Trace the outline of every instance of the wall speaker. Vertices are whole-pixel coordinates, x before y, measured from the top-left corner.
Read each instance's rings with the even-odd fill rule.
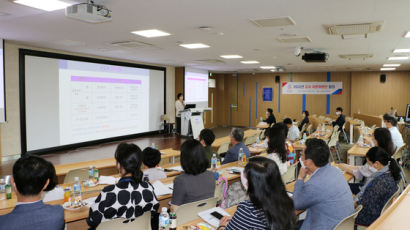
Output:
[[[381,83],[385,83],[386,81],[386,74],[381,74],[380,77],[380,81]]]
[[[280,83],[280,76],[278,75],[276,76],[275,77],[275,83]]]

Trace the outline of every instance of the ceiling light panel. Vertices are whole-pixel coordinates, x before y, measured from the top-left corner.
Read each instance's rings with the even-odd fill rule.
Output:
[[[180,44],[180,46],[188,49],[195,49],[208,48],[211,46],[201,43],[193,43],[189,44]]]
[[[398,67],[402,64],[384,64],[383,67]]]
[[[171,34],[157,29],[151,29],[149,30],[145,30],[135,31],[131,32],[131,33],[148,38],[159,37],[168,36]]]
[[[72,4],[65,1],[57,0],[14,0],[14,4],[15,3],[38,9],[46,11],[52,11],[64,9]]]
[[[391,71],[396,70],[396,68],[380,68],[381,71]]]
[[[258,64],[259,62],[260,61],[251,60],[249,61],[241,61],[242,64]]]
[[[410,53],[410,49],[395,49],[394,48],[393,53]]]
[[[261,69],[276,69],[276,67],[274,66],[260,66]]]
[[[406,38],[410,38],[410,31],[406,32],[406,33],[404,37]]]
[[[403,57],[389,57],[388,60],[408,60],[410,57],[406,56],[401,56]]]
[[[236,55],[221,55],[220,57],[227,59],[237,59],[244,58],[242,56],[238,55],[234,54]]]

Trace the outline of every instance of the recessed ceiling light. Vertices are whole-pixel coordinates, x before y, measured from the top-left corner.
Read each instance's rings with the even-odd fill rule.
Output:
[[[168,36],[171,34],[160,30],[154,29],[149,29],[151,30],[146,30],[136,31],[130,32],[132,33],[141,36],[149,38],[156,37]]]
[[[276,72],[278,70],[274,69],[269,70],[272,72]]]
[[[383,67],[398,67],[402,64],[383,64]]]
[[[402,57],[389,57],[388,60],[408,60],[410,57],[404,56],[400,56]]]
[[[244,58],[242,56],[238,55],[221,55],[220,57],[227,59],[235,59]]]
[[[410,31],[406,32],[406,33],[404,37],[406,38],[410,38]]]
[[[193,43],[191,44],[180,44],[180,46],[185,48],[192,49],[208,48],[211,46],[201,43]]]
[[[410,53],[410,49],[395,49],[394,48],[393,53]]]
[[[396,68],[380,68],[381,71],[389,71],[396,70]]]
[[[257,64],[260,62],[258,61],[251,60],[249,61],[241,61],[241,63],[246,64]]]
[[[276,67],[274,66],[260,66],[261,69],[276,69]]]
[[[72,4],[59,0],[14,0],[14,4],[15,3],[31,7],[47,11],[53,11],[57,10],[64,9]]]

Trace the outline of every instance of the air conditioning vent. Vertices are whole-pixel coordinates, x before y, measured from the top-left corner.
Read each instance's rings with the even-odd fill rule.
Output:
[[[114,42],[110,44],[114,46],[119,46],[129,48],[138,48],[152,46],[154,45],[148,43],[136,41],[121,41],[119,42]]]
[[[296,24],[294,20],[289,16],[285,17],[272,18],[264,19],[250,19],[250,21],[254,23],[256,26],[261,27],[277,27],[288,26],[292,26]]]
[[[326,31],[327,29],[328,34],[333,35],[341,35],[342,39],[352,38],[356,37],[361,38],[367,38],[367,34],[372,33],[378,32],[381,30],[384,23],[385,22],[381,21],[379,22],[367,23],[355,24],[351,24],[329,25],[325,25]],[[351,36],[353,35],[358,35],[356,36]],[[361,35],[363,36],[358,36]]]
[[[303,37],[279,37],[276,39],[280,42],[285,43],[298,43],[311,42],[311,41],[310,37],[306,36],[301,36]]]
[[[351,60],[354,59],[360,59],[364,60],[370,58],[374,57],[373,56],[373,54],[342,54],[338,56],[341,57],[339,58]]]

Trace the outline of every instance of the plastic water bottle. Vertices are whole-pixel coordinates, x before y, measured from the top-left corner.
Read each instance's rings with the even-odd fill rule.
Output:
[[[170,226],[169,230],[176,230],[177,228],[177,220],[176,213],[172,212],[171,214],[170,212]]]
[[[6,183],[5,189],[6,195],[6,199],[12,199],[12,188],[10,183],[8,183],[7,185]]]
[[[260,139],[258,134],[256,138],[256,143],[260,143]]]
[[[0,179],[0,200],[5,200],[6,198],[6,192],[5,188],[6,186],[5,181],[4,179]]]
[[[81,195],[81,184],[79,180],[79,177],[75,177],[74,180],[73,191],[72,196],[73,194],[74,201],[75,203],[79,203],[82,200]]]
[[[211,168],[212,170],[216,170],[217,168],[217,158],[215,153],[214,153],[211,159]]]
[[[263,118],[261,116],[260,118],[260,122],[263,122]]]
[[[93,174],[95,183],[98,183],[99,179],[99,172],[98,168],[94,167],[94,171]]]
[[[358,143],[359,145],[363,145],[363,137],[362,133],[359,137]]]
[[[163,207],[161,213],[159,217],[159,230],[169,230],[170,220],[170,218],[167,212],[167,208],[165,207]]]
[[[153,149],[157,149],[155,143],[152,143],[151,148]]]
[[[88,171],[89,177],[89,181],[92,181],[94,178],[94,167],[91,165],[90,164]]]
[[[243,148],[240,148],[238,156],[238,164],[241,166],[245,166],[247,161],[247,159],[246,155],[243,150]]]

